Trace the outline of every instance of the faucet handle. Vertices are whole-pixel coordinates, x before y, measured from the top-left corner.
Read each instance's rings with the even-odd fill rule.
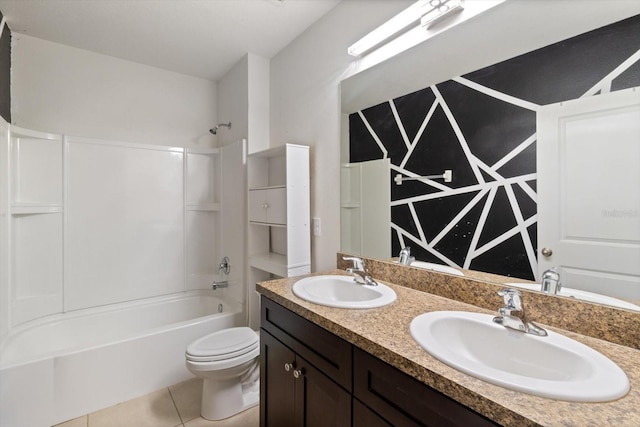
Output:
[[[411,257],[410,252],[411,250],[409,246],[407,246],[402,248],[399,254],[399,263],[405,265],[410,265],[414,260],[415,262],[415,257]]]
[[[508,310],[515,311],[523,311],[522,304],[522,295],[520,291],[516,289],[510,288],[506,288],[499,291],[498,294],[504,298],[505,307],[504,308]]]
[[[557,294],[561,289],[562,285],[560,281],[560,275],[557,270],[557,267],[553,267],[544,271],[541,277],[541,291],[547,293],[553,294]]]
[[[357,270],[364,271],[364,262],[361,258],[357,257],[343,257],[343,260],[348,261],[352,261],[353,263],[353,268]]]

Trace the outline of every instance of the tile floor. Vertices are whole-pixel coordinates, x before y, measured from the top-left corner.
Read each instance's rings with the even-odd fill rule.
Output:
[[[55,427],[259,427],[259,405],[235,416],[221,421],[209,421],[200,417],[200,407],[202,387],[202,380],[195,378],[120,404],[56,425]]]

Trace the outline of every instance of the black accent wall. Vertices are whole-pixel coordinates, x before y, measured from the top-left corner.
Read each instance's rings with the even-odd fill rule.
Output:
[[[640,15],[619,22],[438,84],[349,115],[350,163],[383,158],[383,152],[377,140],[385,147],[391,162],[391,215],[392,253],[397,254],[402,246],[410,246],[416,259],[533,280],[537,267],[536,143],[536,109],[542,105],[634,87],[640,86]],[[423,175],[441,174],[446,169],[454,171],[451,184],[438,179],[431,183],[408,181],[399,186],[392,181],[396,173]]]
[[[10,85],[11,55],[11,32],[6,22],[0,37],[0,115],[9,123],[11,123],[11,108]],[[3,16],[0,12],[0,21]]]

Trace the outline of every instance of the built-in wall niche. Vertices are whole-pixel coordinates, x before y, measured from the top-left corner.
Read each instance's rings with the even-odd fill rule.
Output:
[[[186,285],[188,289],[195,289],[210,288],[212,283],[219,279],[215,261],[219,258],[216,241],[218,240],[221,202],[221,154],[219,148],[211,148],[195,149],[189,148],[186,152],[186,181],[185,185],[186,193],[185,227],[187,246],[186,254],[187,264],[187,277]]]
[[[10,126],[9,185],[10,214],[9,225],[9,237],[10,301],[11,325],[15,325],[34,318],[62,311],[63,279],[63,225],[64,205],[63,182],[63,140],[61,135],[38,132]]]

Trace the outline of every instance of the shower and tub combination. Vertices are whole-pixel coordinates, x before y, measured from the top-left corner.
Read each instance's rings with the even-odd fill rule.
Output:
[[[2,123],[0,158],[0,305],[0,426],[50,426],[194,377],[187,368],[185,350],[207,334],[246,325],[244,272],[239,268],[221,280],[218,267],[223,254],[240,264],[244,256],[243,238],[237,236],[239,215],[222,215],[223,210],[244,211],[244,140],[222,148],[192,148],[159,146],[64,136],[22,129]],[[225,237],[226,230],[234,230],[234,236]],[[213,286],[225,281],[228,286]]]

